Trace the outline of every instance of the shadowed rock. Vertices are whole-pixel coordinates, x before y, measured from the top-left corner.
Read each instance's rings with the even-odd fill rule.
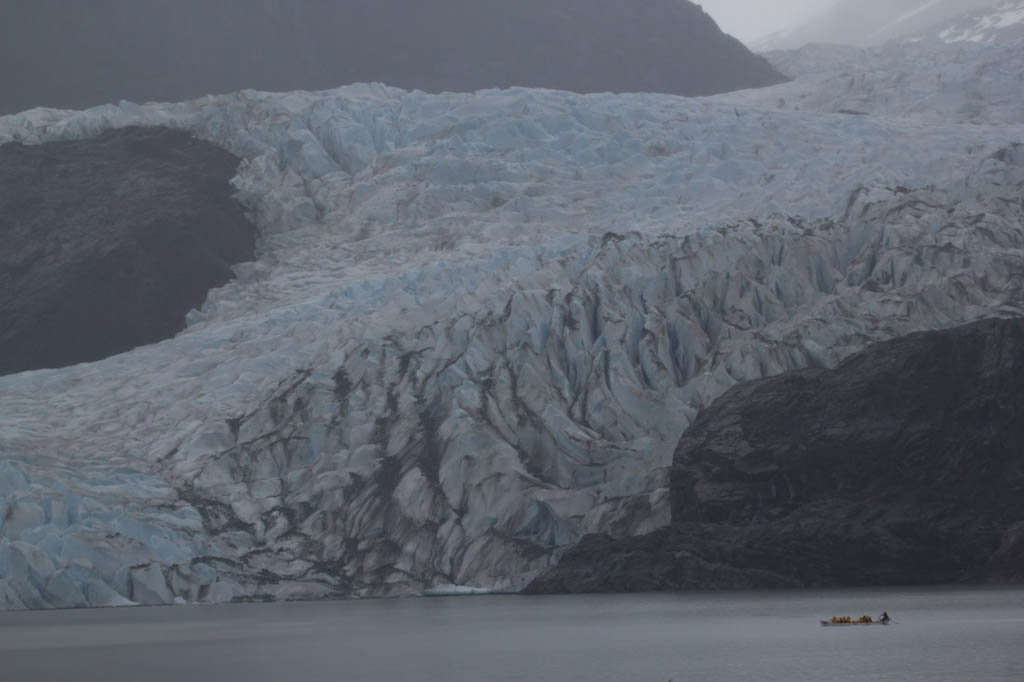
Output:
[[[707,409],[679,441],[671,476],[673,525],[646,536],[614,541],[605,536],[588,536],[558,566],[531,584],[531,591],[607,591],[784,586],[903,584],[1024,580],[1024,494],[1024,320],[988,320],[951,330],[915,334],[875,346],[848,359],[835,370],[807,369],[734,387]]]
[[[519,85],[588,92],[617,91],[702,95],[772,84],[784,80],[767,62],[724,33],[698,6],[684,0],[645,0],[627,3],[610,0],[448,0],[379,0],[371,3],[352,0],[258,0],[242,3],[231,0],[99,0],[85,4],[40,0],[7,6],[0,34],[0,114],[38,106],[83,107],[121,100],[176,100],[249,88],[272,90],[325,89],[355,82],[380,82],[403,88],[430,91],[463,91]]]
[[[154,128],[128,128],[88,140],[29,146],[11,143],[0,147],[0,297],[0,375],[41,368],[52,368],[101,359],[139,346],[168,338],[184,328],[186,312],[202,304],[209,290],[231,279],[231,265],[253,257],[255,230],[233,197],[230,183],[239,159],[182,131]]]

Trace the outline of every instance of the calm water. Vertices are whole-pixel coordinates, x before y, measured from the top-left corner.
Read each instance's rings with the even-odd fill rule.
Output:
[[[219,682],[487,681],[491,680],[619,682],[745,680],[799,682],[812,681],[987,682],[1024,680],[1024,590],[1014,589],[885,590],[554,597],[493,596],[313,603],[153,608],[0,614],[0,680],[46,682],[57,680],[155,682],[215,680]],[[887,627],[821,628],[817,619],[832,615],[875,615],[885,608],[898,622]]]

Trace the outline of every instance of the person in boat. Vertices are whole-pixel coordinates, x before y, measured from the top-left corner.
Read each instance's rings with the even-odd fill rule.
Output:
[[[880,618],[880,622],[884,624],[888,624],[890,622],[890,618],[887,612],[885,611],[884,610]]]

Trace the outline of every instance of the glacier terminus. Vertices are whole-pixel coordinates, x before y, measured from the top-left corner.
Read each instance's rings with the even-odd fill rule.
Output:
[[[189,315],[188,329],[171,339],[96,362],[0,377],[0,608],[10,609],[520,590],[585,534],[639,535],[669,522],[667,470],[680,436],[702,408],[735,383],[802,367],[828,367],[877,340],[1024,311],[1024,55],[1021,44],[966,43],[906,43],[866,49],[816,46],[769,56],[792,83],[706,98],[572,93],[522,88],[436,95],[369,84],[318,92],[240,92],[172,104],[113,104],[82,111],[38,109],[0,118],[0,143],[81,139],[126,126],[163,126],[187,131],[244,159],[232,183],[260,230],[257,256]]]

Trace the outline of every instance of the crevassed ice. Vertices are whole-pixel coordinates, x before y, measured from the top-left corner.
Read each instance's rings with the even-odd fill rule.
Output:
[[[704,406],[732,384],[800,366],[830,364],[875,340],[988,316],[1021,314],[1022,129],[1007,96],[976,112],[941,86],[907,86],[895,77],[855,91],[873,115],[832,114],[850,90],[838,71],[773,88],[706,99],[645,95],[589,95],[523,89],[426,96],[369,84],[318,93],[269,94],[250,91],[178,104],[113,105],[82,112],[36,110],[0,119],[0,140],[31,143],[88,136],[115,126],[164,125],[186,129],[245,158],[234,183],[262,230],[259,260],[239,266],[237,280],[215,290],[178,337],[96,363],[0,378],[0,605],[7,608],[517,589],[585,532],[641,533],[668,521],[665,470],[680,434]],[[929,49],[887,57],[917,72],[962,74],[964,54],[983,66],[990,55]],[[914,99],[929,87],[942,91],[942,114],[918,115]],[[885,53],[871,53],[865,69],[879,69]]]

